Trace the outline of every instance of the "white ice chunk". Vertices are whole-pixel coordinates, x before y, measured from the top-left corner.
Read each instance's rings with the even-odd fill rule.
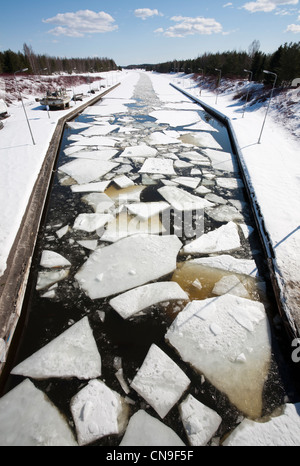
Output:
[[[211,133],[205,132],[200,132],[198,133],[187,133],[186,135],[182,136],[181,135],[181,140],[186,143],[192,144],[199,147],[203,147],[207,148],[218,149],[222,150],[222,146],[218,143]]]
[[[104,193],[91,193],[89,194],[88,194],[83,197],[83,201],[87,202],[93,209],[95,213],[109,213],[110,209],[114,206],[114,201],[108,196]]]
[[[103,176],[114,168],[118,166],[115,162],[97,160],[81,159],[77,159],[62,165],[64,166],[59,167],[59,171],[61,171],[67,174],[73,178],[78,184],[85,184],[98,179]]]
[[[92,159],[101,161],[105,161],[109,160],[115,155],[119,152],[115,149],[101,149],[93,150],[87,151],[89,150],[82,150],[82,146],[79,151],[70,155],[73,158]]]
[[[165,123],[170,125],[174,127],[188,125],[195,123],[199,121],[199,114],[195,111],[190,111],[178,112],[162,110],[158,110],[150,113],[150,117],[151,116],[157,119],[159,123]]]
[[[282,446],[286,447],[291,446],[300,446],[300,418],[299,414],[300,408],[300,403],[292,404],[289,403],[283,406],[283,413],[273,414],[267,422],[258,422],[248,419],[244,419],[225,440],[221,446]]]
[[[249,294],[247,290],[236,275],[229,275],[221,278],[215,285],[212,291],[214,294],[218,295],[222,295],[228,293],[245,298],[249,298]]]
[[[181,185],[192,188],[192,189],[196,189],[202,179],[195,177],[187,177],[181,176],[183,177],[177,177],[173,178],[173,181]]]
[[[80,135],[87,137],[96,136],[105,136],[111,132],[119,128],[119,126],[117,125],[94,125],[80,132]]]
[[[110,300],[110,305],[125,319],[130,317],[148,307],[161,302],[172,300],[189,300],[188,296],[176,282],[159,282],[142,286],[126,292]]]
[[[85,231],[90,232],[96,231],[97,229],[102,227],[106,224],[114,219],[114,216],[109,214],[93,213],[95,214],[79,214],[79,215],[75,220],[73,227],[74,230],[81,230]]]
[[[40,264],[43,267],[49,268],[62,267],[67,267],[71,266],[71,263],[65,258],[60,254],[54,251],[48,250],[43,250],[42,253]]]
[[[126,176],[124,175],[120,176],[119,176],[113,179],[114,183],[116,183],[120,188],[124,188],[135,185],[134,184],[134,182]]]
[[[80,379],[89,379],[101,376],[101,358],[87,317],[84,317],[61,334],[15,367],[10,373],[17,375],[22,375],[38,379],[42,379],[54,377],[59,378],[65,378],[76,377]]]
[[[161,418],[164,418],[170,410],[177,402],[189,385],[190,381],[186,375],[172,359],[167,355],[156,345],[152,344],[138,372],[131,383],[131,387],[139,393],[153,408],[157,412]]]
[[[69,230],[69,225],[65,225],[65,226],[56,231],[56,234],[58,237],[59,238],[63,237]]]
[[[142,167],[139,171],[139,173],[157,174],[172,175],[176,175],[176,173],[174,169],[174,162],[172,159],[154,158],[149,158],[147,159],[146,159]]]
[[[47,271],[42,271],[38,273],[37,283],[36,286],[36,290],[41,290],[53,284],[66,278],[69,274],[69,269],[63,269],[59,270]]]
[[[230,222],[225,225],[223,225],[217,229],[211,231],[201,236],[187,245],[185,245],[183,249],[184,253],[196,254],[199,253],[213,253],[238,249],[240,246],[240,240],[238,232],[238,227],[234,222]]]
[[[85,445],[105,436],[121,433],[124,427],[124,422],[127,417],[127,411],[125,402],[119,394],[108,387],[100,380],[92,380],[72,398],[70,405],[73,418],[75,423],[78,441],[79,445]]]
[[[234,158],[233,154],[227,152],[210,149],[206,149],[205,151],[204,149],[205,154],[209,157],[212,162],[213,167],[217,170],[221,170],[231,172],[238,172],[239,170],[237,162]]]
[[[130,419],[125,434],[119,446],[185,446],[184,442],[180,438],[173,430],[154,417],[149,415],[145,410],[138,410]]]
[[[229,255],[226,254],[213,257],[205,257],[192,260],[190,263],[200,264],[206,266],[216,268],[227,271],[246,275],[257,276],[258,272],[256,264],[254,260],[250,259],[238,259]]]
[[[264,307],[261,303],[228,294],[219,297],[190,302],[178,315],[166,334],[166,339],[179,353],[184,361],[189,363],[196,371],[202,374],[219,390],[227,395],[232,403],[240,410],[250,417],[255,418],[261,416],[262,408],[262,395],[271,357],[270,332],[268,321]],[[222,332],[216,334],[210,330],[213,323],[221,328]],[[237,361],[242,352],[246,356],[243,365]]]
[[[77,446],[74,436],[66,421],[58,410],[43,392],[35,387],[29,379],[26,379],[10,391],[0,399],[0,442],[1,446]]]
[[[82,289],[93,299],[104,297],[119,293],[144,284],[164,276],[175,270],[177,255],[182,245],[179,239],[175,236],[135,235],[123,239],[109,246],[99,249],[92,253],[88,260],[81,268],[75,277]],[[103,272],[103,279],[100,284],[96,277]],[[131,273],[135,270],[135,274]]]
[[[78,244],[79,244],[85,248],[90,250],[94,250],[96,249],[98,245],[98,241],[96,240],[77,240]]]
[[[178,139],[165,134],[166,133],[160,132],[153,132],[147,140],[150,145],[155,145],[174,144],[180,144],[181,141]]]
[[[226,222],[242,220],[245,218],[243,216],[235,207],[227,205],[222,205],[211,209],[207,209],[206,212],[208,215],[216,221],[221,222]]]
[[[142,219],[147,219],[164,211],[170,207],[169,203],[163,201],[159,201],[157,202],[143,202],[130,204],[126,205],[127,208],[130,213],[137,216]]]
[[[108,181],[105,181],[90,183],[79,185],[72,185],[71,188],[72,192],[95,192],[104,193],[104,192],[110,183],[110,180],[106,180]]]
[[[165,186],[158,189],[158,191],[166,201],[170,203],[174,209],[181,211],[187,211],[201,209],[208,207],[212,207],[213,205],[212,203],[200,197],[191,194],[179,188],[171,186]]]
[[[79,141],[74,142],[72,145],[79,146],[108,146],[108,147],[117,145],[116,144],[116,139],[110,138],[103,136],[91,136],[93,137],[86,138],[82,137]]]
[[[189,444],[193,446],[205,446],[214,435],[218,429],[223,419],[216,412],[199,401],[191,395],[188,395],[186,399],[180,404],[179,409],[182,421],[189,440]]]
[[[254,232],[254,228],[248,225],[244,224],[239,224],[239,226],[241,229],[243,234],[246,239]]]
[[[145,157],[155,157],[157,154],[157,150],[154,148],[150,147],[145,144],[141,144],[141,145],[126,147],[122,153],[122,156],[131,158],[140,157],[144,158]]]
[[[241,179],[231,178],[226,178],[222,177],[224,178],[217,178],[216,181],[218,186],[222,188],[229,189],[234,189],[243,188],[244,186],[244,184],[242,180]]]

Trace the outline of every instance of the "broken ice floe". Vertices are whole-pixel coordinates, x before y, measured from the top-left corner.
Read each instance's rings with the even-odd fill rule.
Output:
[[[150,147],[145,144],[140,144],[142,145],[132,146],[125,148],[121,155],[124,157],[132,158],[139,157],[155,157],[157,154],[157,150],[154,148]]]
[[[243,216],[235,207],[227,205],[220,205],[222,206],[215,207],[211,209],[207,209],[206,211],[207,215],[215,220],[215,221],[220,222],[226,222],[243,220],[244,218]]]
[[[110,305],[125,319],[126,319],[138,313],[142,310],[155,304],[171,300],[189,300],[188,296],[176,282],[159,282],[142,286],[126,292],[110,300]]]
[[[238,172],[239,170],[237,162],[231,153],[218,150],[208,149],[204,149],[204,153],[209,157],[212,163],[212,166],[217,170],[219,170],[231,172]]]
[[[87,293],[90,298],[95,299],[105,297],[122,292],[164,276],[172,272],[176,267],[176,261],[177,255],[182,245],[179,239],[175,236],[135,235],[123,239],[109,246],[94,251],[75,276],[81,288]]]
[[[69,275],[69,269],[60,269],[62,270],[42,271],[38,272],[38,274],[36,288],[37,291],[44,289],[50,286],[55,283],[64,279]]]
[[[148,143],[151,145],[158,145],[162,144],[163,145],[168,144],[180,144],[181,141],[178,139],[174,137],[172,137],[164,133],[160,132],[153,132],[147,139]]]
[[[128,415],[128,408],[122,397],[116,392],[110,389],[105,383],[100,380],[92,380],[72,398],[70,405],[73,418],[75,423],[78,441],[79,445],[85,445],[93,442],[105,436],[122,433],[126,424]]]
[[[134,185],[134,182],[126,176],[124,175],[116,177],[113,180],[114,184],[115,182],[119,188],[126,188]]]
[[[191,194],[186,191],[174,186],[165,186],[158,189],[159,194],[168,202],[170,203],[173,208],[179,211],[185,211],[201,209],[208,207],[212,207],[213,205],[212,203],[200,197]]]
[[[71,263],[65,258],[60,254],[50,250],[43,250],[42,253],[40,263],[41,266],[46,268],[67,267],[71,266]]]
[[[299,403],[293,404],[287,403],[282,408],[282,412],[275,413],[265,422],[258,422],[248,419],[244,419],[229,435],[222,444],[222,446],[300,446],[300,419],[299,415],[300,405]]]
[[[21,375],[31,377],[35,379],[43,379],[52,377],[59,378],[65,378],[76,377],[79,379],[89,379],[101,376],[101,358],[87,317],[85,317],[73,325],[25,360],[12,369],[11,373],[15,375]]]
[[[179,409],[181,417],[190,445],[195,446],[205,446],[214,435],[218,429],[223,419],[213,410],[202,403],[191,395],[189,394],[185,400],[179,405]]]
[[[211,231],[201,236],[195,240],[184,246],[183,251],[185,253],[193,254],[202,253],[210,253],[223,252],[238,249],[241,244],[237,225],[233,222],[229,222],[225,225],[223,225],[217,229]]]
[[[151,112],[149,116],[156,118],[159,123],[165,123],[171,126],[175,127],[193,124],[194,123],[199,122],[199,114],[195,111],[191,111],[177,112],[165,110],[156,110],[158,111]]]
[[[176,318],[167,332],[165,338],[179,353],[184,361],[188,363],[198,372],[202,374],[219,390],[227,395],[230,400],[237,408],[250,417],[255,418],[261,416],[262,408],[262,395],[271,357],[269,325],[264,307],[261,303],[228,294],[219,297],[190,302]]]
[[[109,213],[110,209],[114,206],[114,201],[108,196],[104,193],[91,193],[86,195],[81,199],[88,204],[93,208],[94,212],[99,214],[102,213]]]
[[[104,193],[104,192],[111,182],[112,181],[108,180],[106,181],[94,182],[85,184],[77,185],[72,185],[70,189],[74,192],[95,192]]]
[[[244,285],[241,282],[237,276],[233,275],[229,275],[221,278],[215,285],[212,291],[212,293],[218,295],[222,295],[228,293],[245,298],[249,298],[250,297],[248,292]]]
[[[170,410],[177,402],[188,387],[190,383],[190,379],[186,375],[173,360],[156,345],[152,344],[144,360],[142,365],[131,383],[131,387],[151,405],[161,418],[164,418]]]
[[[232,178],[228,178],[222,177],[224,178],[217,178],[216,181],[218,186],[222,188],[229,189],[236,189],[243,188],[244,186],[244,184],[242,180],[240,179]]]
[[[258,271],[256,263],[253,259],[239,259],[227,254],[217,256],[200,258],[189,261],[190,264],[199,264],[235,273],[250,275],[254,277],[258,276]]]
[[[85,184],[97,180],[113,169],[119,165],[114,162],[88,159],[77,159],[63,165],[59,167],[59,171],[63,172],[67,174],[73,178],[78,184]]]
[[[110,214],[94,213],[95,214],[91,213],[92,214],[79,214],[79,215],[75,220],[73,227],[74,230],[81,230],[89,232],[93,232],[102,227],[114,219],[114,216]]]
[[[66,421],[57,409],[43,392],[35,387],[29,379],[26,379],[10,391],[0,399],[0,442],[1,446],[77,446],[74,436]]]
[[[159,201],[157,202],[146,202],[134,203],[126,205],[127,208],[130,213],[137,216],[142,219],[147,219],[162,212],[166,210],[170,207],[169,203],[168,203],[164,201]]]
[[[184,442],[180,438],[173,430],[154,417],[149,415],[145,410],[138,410],[130,419],[125,434],[119,446],[185,446]]]
[[[196,189],[202,179],[195,177],[188,177],[180,176],[182,177],[177,177],[173,178],[173,180],[174,182],[187,187],[194,189]]]
[[[203,132],[196,133],[192,133],[186,132],[186,134],[181,134],[180,140],[185,143],[205,148],[218,149],[222,150],[222,148],[220,144],[219,144],[211,133]]]
[[[118,153],[118,150],[114,149],[109,149],[99,148],[99,146],[97,150],[84,150],[81,146],[81,150],[74,153],[69,156],[72,158],[93,159],[93,160],[104,161],[110,160],[112,157]]]
[[[173,166],[174,162],[172,159],[158,158],[149,158],[147,159],[146,159],[142,167],[139,171],[139,173],[158,174],[172,175],[176,175],[176,173]]]

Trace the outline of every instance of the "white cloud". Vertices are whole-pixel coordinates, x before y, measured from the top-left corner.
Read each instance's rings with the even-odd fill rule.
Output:
[[[164,35],[168,37],[184,37],[188,35],[193,35],[198,34],[209,35],[213,33],[218,33],[222,32],[222,25],[212,18],[196,17],[195,18],[189,17],[175,16],[170,19],[178,24],[171,26],[164,31]]]
[[[162,14],[156,9],[150,10],[152,9],[147,8],[144,8],[140,9],[136,9],[134,12],[135,16],[144,20],[153,16],[162,16]]]
[[[224,3],[223,8],[229,7],[232,7],[234,5],[230,2],[229,2],[225,4]]]
[[[289,24],[286,30],[286,32],[300,33],[300,25],[293,24]]]
[[[98,13],[90,10],[79,10],[81,11],[58,14],[54,17],[43,20],[44,23],[54,24],[57,25],[54,29],[49,30],[48,32],[56,36],[63,35],[71,37],[82,37],[87,34],[103,33],[112,31],[118,28],[118,26],[114,24],[115,20],[108,14],[102,11]]]
[[[287,5],[297,5],[299,0],[258,0],[246,3],[241,7],[252,13],[257,12],[269,12],[273,11],[278,7],[276,6]]]

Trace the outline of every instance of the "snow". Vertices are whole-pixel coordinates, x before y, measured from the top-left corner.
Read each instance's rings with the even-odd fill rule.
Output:
[[[178,435],[170,428],[154,417],[150,415],[144,410],[139,410],[131,417],[124,436],[119,446],[123,447],[134,446],[153,446],[157,447],[162,446],[185,446],[185,445]]]
[[[256,418],[262,415],[262,400],[264,384],[270,362],[271,353],[269,337],[269,325],[263,304],[228,294],[219,297],[190,302],[176,318],[164,337],[180,354],[183,360],[187,362],[197,371],[203,374],[216,387],[222,392],[226,394],[232,403],[249,417]],[[240,362],[242,354],[244,361]]]
[[[38,379],[43,379],[52,377],[61,378],[65,378],[76,377],[80,379],[89,379],[101,376],[101,358],[89,324],[88,318],[84,317],[78,322],[73,325],[25,360],[13,368],[11,374],[27,376]]]
[[[125,319],[131,317],[146,308],[158,303],[171,300],[189,300],[188,296],[176,282],[159,282],[139,287],[118,296],[110,300],[110,305]]]
[[[0,446],[77,446],[77,443],[70,428],[65,420],[58,410],[41,390],[37,389],[29,379],[26,379],[0,399]]]
[[[189,379],[186,375],[173,360],[156,345],[152,344],[142,364],[132,382],[131,387],[150,404],[160,417],[164,418],[188,387],[190,383]]]

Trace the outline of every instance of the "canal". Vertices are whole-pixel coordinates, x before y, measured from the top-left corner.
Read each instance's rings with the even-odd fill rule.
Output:
[[[169,86],[168,93],[156,92],[157,77],[140,72],[132,96],[119,88],[66,125],[51,189],[39,234],[23,310],[23,318],[17,331],[10,360],[13,371],[7,378],[3,395],[8,394],[28,379],[53,403],[77,443],[104,446],[133,445],[143,434],[146,442],[159,442],[161,436],[170,435],[167,445],[192,445],[198,407],[209,407],[215,427],[203,443],[216,445],[246,417],[254,419],[269,415],[287,400],[298,400],[298,395],[280,320],[273,297],[267,266],[251,209],[226,128],[197,105]],[[127,427],[137,414],[135,426]],[[165,435],[164,426],[172,429]]]

